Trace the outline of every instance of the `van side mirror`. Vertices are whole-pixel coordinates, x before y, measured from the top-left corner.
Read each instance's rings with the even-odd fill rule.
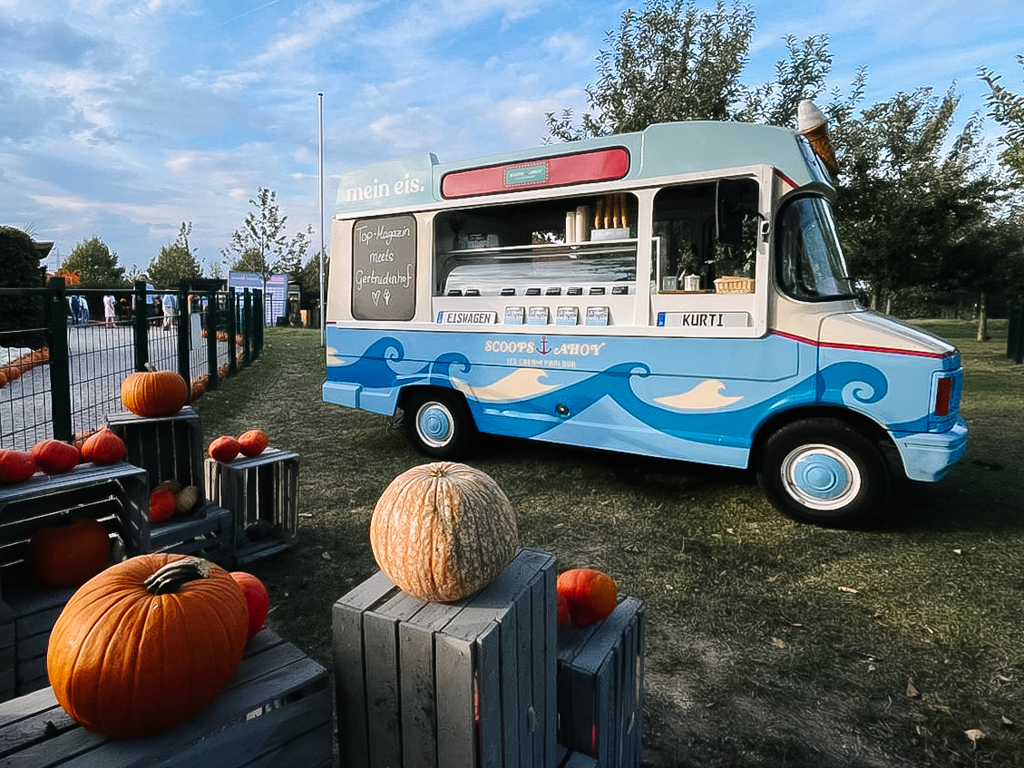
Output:
[[[717,183],[716,227],[718,241],[723,244],[738,244],[742,243],[744,212],[741,204],[742,182],[734,179],[720,179]]]

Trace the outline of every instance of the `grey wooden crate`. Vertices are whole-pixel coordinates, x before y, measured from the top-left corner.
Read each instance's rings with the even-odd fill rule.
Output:
[[[193,554],[226,565],[234,563],[234,533],[233,518],[231,512],[210,502],[203,502],[189,515],[175,515],[167,521],[151,526],[142,538],[143,552],[163,552],[179,554]]]
[[[26,482],[0,489],[0,591],[5,595],[20,584],[32,581],[26,559],[28,543],[32,535],[43,527],[54,525],[66,518],[92,518],[101,522],[112,538],[112,547],[117,554],[123,551],[130,555],[139,553],[140,532],[148,527],[148,502],[149,492],[146,473],[140,468],[122,462],[111,466],[99,466],[91,463],[80,465],[68,473],[52,477],[39,473]]]
[[[297,454],[268,448],[261,455],[254,457],[240,457],[231,462],[218,462],[210,458],[205,459],[205,485],[207,497],[219,505],[231,511],[234,521],[235,556],[238,563],[245,563],[278,552],[287,547],[298,526],[298,486],[299,458]]]
[[[333,756],[333,711],[327,670],[266,629],[248,642],[242,664],[221,695],[188,722],[147,739],[111,740],[85,730],[72,721],[57,703],[50,687],[0,704],[0,743],[5,762],[31,768],[75,766],[79,768],[118,768],[215,766],[219,768],[297,766],[331,767]]]
[[[398,590],[387,576],[380,572],[338,600],[333,607],[334,660],[340,751],[343,765],[406,768],[455,768],[483,766],[513,766],[545,768],[555,765],[555,638],[556,622],[554,558],[548,553],[523,548],[501,576],[474,596],[449,604],[426,603]]]
[[[612,614],[602,622],[580,630],[569,625],[559,629],[557,659],[558,691],[558,743],[569,750],[594,758],[602,768],[637,768],[641,761],[644,653],[645,649],[645,616],[642,602],[631,596],[621,600]]]
[[[16,693],[16,645],[15,622],[13,618],[13,611],[6,605],[0,602],[0,702],[14,697]]]
[[[173,416],[156,418],[143,418],[129,412],[117,412],[106,415],[107,426],[126,442],[126,461],[147,471],[149,477],[150,489],[167,480],[177,480],[183,486],[193,485],[198,488],[202,500],[205,488],[203,464],[205,456],[203,439],[199,416],[189,405]]]

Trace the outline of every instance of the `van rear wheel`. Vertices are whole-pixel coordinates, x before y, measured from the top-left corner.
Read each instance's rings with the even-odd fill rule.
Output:
[[[442,460],[455,460],[463,454],[475,429],[474,422],[466,404],[458,395],[443,389],[427,389],[412,393],[405,404],[403,417],[406,430],[410,440],[418,452],[429,457]]]
[[[833,419],[810,419],[785,426],[769,438],[764,447],[758,480],[767,498],[781,512],[794,520],[831,527],[854,527],[867,523],[880,512],[888,496],[890,480],[887,462],[877,447],[865,437],[843,422]]]

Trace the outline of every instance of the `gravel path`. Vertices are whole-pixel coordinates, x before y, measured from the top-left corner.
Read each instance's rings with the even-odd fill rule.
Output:
[[[128,323],[107,328],[101,323],[86,326],[69,327],[69,343],[72,425],[75,432],[89,432],[105,422],[107,413],[123,410],[119,396],[121,382],[134,368],[134,330]],[[50,366],[43,363],[0,389],[0,447],[26,450],[39,440],[52,436]],[[177,331],[156,326],[149,329],[149,359],[160,370],[177,370]],[[207,372],[207,348],[198,326],[199,316],[193,316],[193,327],[190,336],[190,369],[193,378]],[[218,365],[228,362],[228,344],[218,341]]]

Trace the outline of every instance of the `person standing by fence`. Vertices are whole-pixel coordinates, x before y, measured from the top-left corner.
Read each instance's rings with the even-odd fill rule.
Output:
[[[110,328],[114,327],[115,321],[115,296],[107,294],[103,296],[105,327]]]
[[[81,324],[81,313],[80,300],[77,295],[72,294],[68,299],[71,312],[71,323],[73,326],[77,326]]]
[[[176,296],[171,293],[165,293],[162,298],[163,320],[163,330],[170,330],[176,326]]]

